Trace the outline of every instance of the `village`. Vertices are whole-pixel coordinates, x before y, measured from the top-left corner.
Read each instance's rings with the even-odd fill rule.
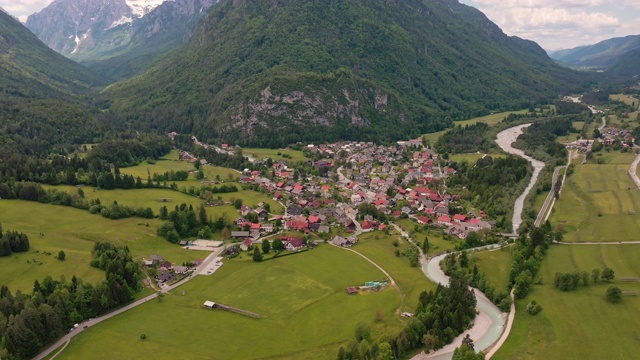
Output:
[[[359,234],[375,231],[390,232],[390,223],[397,219],[412,219],[417,225],[433,227],[448,235],[463,239],[470,233],[478,231],[489,232],[495,224],[482,210],[472,209],[465,214],[450,214],[450,210],[459,200],[459,196],[447,193],[446,179],[457,174],[453,168],[442,166],[438,154],[419,139],[398,142],[395,146],[377,145],[371,142],[342,142],[305,146],[304,151],[311,159],[304,166],[316,169],[318,176],[310,175],[300,176],[297,168],[284,160],[273,162],[271,167],[261,171],[246,169],[239,174],[239,181],[242,185],[268,194],[285,208],[284,214],[272,214],[264,203],[252,207],[242,204],[233,223],[235,229],[230,232],[230,238],[237,245],[227,249],[223,255],[230,257],[249,251],[265,239],[278,244],[278,250],[295,252],[323,241],[342,247],[350,247],[357,244]],[[194,144],[232,155],[240,148],[226,144],[219,146],[203,143],[193,136]],[[207,165],[206,159],[198,159],[189,152],[180,151],[181,160]],[[161,283],[166,282],[171,274],[166,266],[156,279]],[[247,158],[253,164],[265,163],[264,159]]]

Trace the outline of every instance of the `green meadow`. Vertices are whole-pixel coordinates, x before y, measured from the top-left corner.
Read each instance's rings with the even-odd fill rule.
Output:
[[[608,303],[605,299],[605,292],[609,283],[597,283],[586,287],[581,286],[575,291],[563,292],[553,287],[553,280],[556,272],[590,271],[595,268],[601,269],[607,266],[615,270],[616,278],[613,284],[623,290],[640,291],[640,282],[621,282],[620,277],[640,277],[640,264],[637,260],[640,255],[640,245],[553,245],[543,261],[540,272],[541,285],[535,285],[527,298],[516,302],[516,315],[514,325],[506,342],[492,359],[636,359],[640,333],[640,296],[623,296],[622,302],[617,304]],[[536,316],[529,315],[525,309],[530,300],[536,300],[544,309]]]
[[[426,236],[428,237],[430,248],[428,254],[436,254],[455,249],[455,245],[461,240],[456,237],[450,237],[450,241],[443,238],[441,230],[431,229],[425,230],[423,225],[418,224],[417,222],[411,219],[399,219],[394,221],[402,228],[411,235],[413,240],[422,244]],[[420,230],[419,232],[415,231],[417,225]]]
[[[277,161],[283,160],[295,163],[299,161],[305,161],[310,160],[303,153],[302,151],[294,150],[271,149],[261,148],[247,148],[243,150],[243,156],[250,156],[259,159],[271,158],[272,160]],[[285,155],[292,157],[290,159],[282,156]]]
[[[622,94],[613,94],[609,96],[611,100],[623,102],[628,105],[634,105],[635,103],[636,107],[639,103],[638,99],[633,97],[633,96]]]
[[[399,236],[388,236],[383,233],[378,231],[374,231],[360,236],[358,244],[353,247],[354,250],[366,256],[383,267],[391,276],[397,284],[402,292],[403,304],[403,311],[413,312],[418,302],[419,295],[422,291],[435,290],[435,284],[426,278],[419,267],[411,267],[407,256],[396,256],[395,253],[396,248],[401,254],[411,246]],[[394,246],[394,241],[397,241],[398,246]]]
[[[8,257],[0,257],[0,266],[3,270],[0,274],[0,283],[8,285],[12,291],[19,289],[24,292],[31,292],[35,280],[42,280],[47,274],[58,280],[62,274],[69,281],[73,275],[94,283],[104,278],[104,273],[90,266],[92,245],[98,241],[108,241],[116,244],[127,245],[138,260],[155,253],[173,262],[178,263],[206,257],[206,253],[185,250],[157,236],[156,229],[161,224],[161,220],[133,218],[117,220],[110,220],[97,215],[92,215],[88,211],[67,207],[16,200],[0,200],[0,220],[4,229],[20,231],[28,235],[30,242],[30,251],[25,253],[15,253]],[[60,250],[65,251],[66,257],[64,261],[60,261],[55,258]]]
[[[398,292],[392,286],[377,292],[347,295],[345,288],[370,280],[383,278],[383,274],[371,264],[354,253],[328,245],[323,245],[311,251],[259,263],[232,260],[227,262],[212,276],[199,276],[167,295],[160,301],[154,300],[93,327],[74,338],[58,359],[82,359],[143,358],[152,354],[155,359],[265,359],[321,359],[334,358],[338,348],[352,338],[356,324],[364,322],[372,326],[374,339],[398,331],[403,323],[397,312],[401,302]],[[202,307],[206,299],[257,313],[261,318],[255,319],[217,309],[211,310]],[[146,334],[147,340],[140,340],[140,334]]]
[[[550,218],[552,224],[555,228],[564,232],[564,241],[573,242],[619,242],[638,240],[640,225],[638,218],[640,211],[640,193],[628,174],[629,167],[635,155],[629,153],[605,153],[602,157],[606,163],[602,164],[589,163],[582,165],[576,162],[574,173],[567,178],[561,197],[556,203],[554,210]]]
[[[508,286],[508,278],[512,260],[511,247],[504,247],[498,250],[486,251],[473,253],[469,256],[478,267],[479,271],[485,273],[487,280],[493,285],[494,285],[497,291],[505,291]]]

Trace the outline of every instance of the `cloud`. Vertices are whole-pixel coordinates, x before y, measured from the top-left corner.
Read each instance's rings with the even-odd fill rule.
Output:
[[[546,49],[570,48],[581,45],[595,43],[608,38],[633,34],[637,34],[640,30],[638,26],[640,16],[636,10],[640,8],[640,0],[460,0],[478,8],[502,28],[505,33],[533,40],[537,42]]]
[[[24,22],[28,16],[43,9],[45,7],[53,0],[0,0],[0,7],[4,8],[6,12],[17,17]]]

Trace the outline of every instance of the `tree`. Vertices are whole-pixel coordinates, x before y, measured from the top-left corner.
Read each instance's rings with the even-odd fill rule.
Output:
[[[391,345],[387,342],[380,343],[378,355],[378,360],[394,360],[395,358],[392,349]]]
[[[596,283],[600,282],[600,270],[598,269],[593,269],[591,275],[591,277],[592,283]]]
[[[268,254],[271,249],[271,245],[269,241],[266,238],[262,243],[262,250],[264,254]]]
[[[234,207],[239,210],[240,209],[241,209],[243,204],[242,199],[236,199],[234,202]]]
[[[263,260],[262,255],[257,247],[254,248],[253,257],[253,261],[256,262],[260,262]]]
[[[145,335],[144,333],[140,335],[140,340],[146,340],[147,338],[146,333]]]
[[[621,299],[622,293],[621,288],[611,285],[607,288],[606,293],[606,300],[611,303],[617,303],[621,302],[622,298]]]
[[[64,251],[60,250],[57,257],[58,260],[63,261],[65,260],[66,255]]]
[[[601,279],[605,281],[610,282],[614,280],[615,278],[615,274],[613,269],[606,267],[602,270],[601,275]]]
[[[469,264],[468,256],[466,251],[463,250],[460,255],[459,263],[462,268],[467,268]]]
[[[281,251],[285,249],[283,242],[278,238],[277,238],[273,241],[273,245],[272,248],[276,251]]]
[[[430,248],[430,246],[428,236],[425,235],[425,237],[424,241],[422,245],[422,250],[424,254],[427,254]]]
[[[202,205],[201,203],[199,210],[199,220],[200,224],[205,225],[208,223],[208,218],[206,210],[203,203]]]

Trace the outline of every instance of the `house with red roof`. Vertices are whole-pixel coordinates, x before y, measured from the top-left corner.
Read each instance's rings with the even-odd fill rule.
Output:
[[[240,244],[240,249],[243,251],[248,251],[249,247],[252,245],[253,241],[250,239],[246,239],[248,240],[243,241],[241,245]]]
[[[461,223],[461,222],[465,222],[467,221],[467,217],[465,215],[459,214],[455,214],[453,218],[454,220],[455,221]]]
[[[429,218],[425,216],[418,216],[417,220],[419,224],[430,224],[434,222]]]
[[[438,224],[449,226],[452,225],[452,221],[450,217],[445,215],[443,216],[438,217],[437,222],[438,220]]]

